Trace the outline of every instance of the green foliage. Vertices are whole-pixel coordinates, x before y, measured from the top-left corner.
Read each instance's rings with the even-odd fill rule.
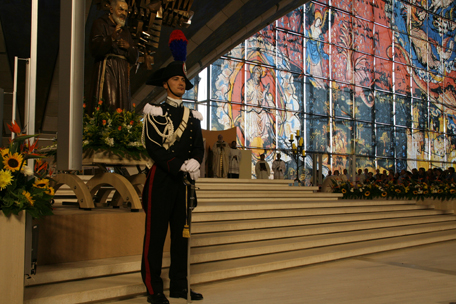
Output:
[[[100,100],[98,106],[92,114],[85,113],[83,121],[83,152],[91,150],[95,151],[100,150],[106,150],[111,152],[120,157],[130,157],[137,160],[141,158],[141,155],[147,155],[146,150],[142,145],[141,141],[142,131],[142,116],[138,114],[133,110],[132,112],[120,109],[120,108],[115,111],[108,111],[102,100]]]

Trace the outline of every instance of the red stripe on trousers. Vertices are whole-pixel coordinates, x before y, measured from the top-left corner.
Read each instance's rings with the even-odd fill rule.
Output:
[[[156,165],[153,165],[153,166],[150,173],[149,179],[148,200],[147,212],[146,217],[147,218],[146,237],[144,247],[144,253],[146,277],[146,283],[145,281],[146,287],[150,295],[154,294],[154,291],[151,284],[151,277],[149,264],[148,257],[150,242],[151,230],[150,232],[151,218],[151,204],[150,202],[153,183],[155,173],[156,169]]]

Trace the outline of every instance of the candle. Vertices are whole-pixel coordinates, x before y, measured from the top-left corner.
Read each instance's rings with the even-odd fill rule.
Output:
[[[297,130],[296,133],[297,136],[300,136],[300,130]]]
[[[295,150],[296,150],[296,146],[294,142],[292,145],[292,149]]]
[[[306,156],[306,153],[304,149],[302,152],[302,156]]]
[[[301,146],[302,148],[303,144],[303,138],[300,138],[299,142],[299,146]]]
[[[294,138],[292,133],[290,136],[290,140],[293,141],[293,137]]]

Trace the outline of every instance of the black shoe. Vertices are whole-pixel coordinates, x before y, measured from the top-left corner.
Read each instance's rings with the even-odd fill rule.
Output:
[[[155,293],[157,294],[149,295],[147,298],[147,302],[151,303],[152,304],[169,304],[169,302],[168,300],[163,293]]]
[[[170,293],[169,296],[172,298],[182,298],[187,299],[187,289],[184,289],[179,291],[171,290],[170,289]],[[197,293],[192,290],[190,290],[191,300],[201,300],[203,299],[203,295],[199,293]]]

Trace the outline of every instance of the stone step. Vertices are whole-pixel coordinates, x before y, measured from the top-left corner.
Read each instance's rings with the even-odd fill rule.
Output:
[[[312,193],[316,190],[315,187],[295,187],[284,184],[280,185],[270,184],[227,184],[223,186],[223,191],[260,191],[264,190],[269,191],[288,191],[308,193]],[[197,187],[199,192],[208,191],[217,191],[221,190],[219,184],[198,184]]]
[[[217,178],[199,178],[196,183],[196,187],[197,186],[204,184],[217,184],[220,188],[221,183],[223,186],[231,184],[256,184],[277,185],[286,185],[293,184],[295,180],[288,180],[282,179],[282,180],[260,179],[237,179]],[[314,189],[318,190],[318,187],[309,187]]]
[[[434,215],[430,216],[423,216],[406,218],[386,219],[354,222],[338,223],[331,223],[300,226],[261,229],[249,230],[231,231],[220,233],[210,233],[192,234],[191,246],[195,247],[210,246],[224,244],[241,243],[264,240],[314,235],[361,230],[382,228],[411,225],[419,225],[433,223],[437,223],[456,222],[456,217],[451,215],[441,215],[437,216]]]
[[[304,199],[315,198],[341,198],[343,195],[340,193],[323,193],[319,192],[315,193],[314,192],[292,191],[271,191],[263,190],[241,191],[231,191],[219,190],[217,191],[196,191],[198,199],[203,198],[259,198],[263,197],[272,198],[288,198],[292,197]]]
[[[203,198],[205,199],[198,198],[198,207],[193,211],[194,213],[207,212],[234,211],[267,210],[297,209],[306,208],[323,208],[342,207],[365,206],[376,206],[399,205],[416,205],[415,201],[407,200],[404,201],[394,200],[329,200],[326,198],[317,200],[305,201],[301,198],[278,199],[268,198],[232,199],[228,198],[212,199]]]
[[[191,281],[193,284],[232,278],[289,268],[302,266],[345,258],[385,251],[456,239],[456,230],[442,231],[374,240],[337,245],[272,254],[229,260],[197,264],[192,266],[191,271]]]
[[[343,222],[358,221],[364,221],[369,220],[408,217],[421,216],[436,215],[443,214],[443,211],[431,210],[412,210],[410,211],[378,212],[374,213],[348,214],[326,215],[305,216],[289,218],[256,219],[219,222],[194,222],[192,226],[192,234],[203,233],[229,231],[253,229],[260,229],[276,227],[286,227],[317,224]]]
[[[225,221],[257,219],[288,218],[319,215],[342,214],[367,213],[372,212],[387,212],[413,210],[428,209],[428,206],[412,205],[388,205],[386,206],[368,206],[346,207],[296,209],[274,210],[261,211],[263,210],[245,211],[235,211],[194,213],[192,219],[194,223],[203,222]]]
[[[222,261],[217,261],[192,265],[191,270],[191,284],[195,284],[227,279],[313,264],[367,254],[439,242],[456,239],[456,230],[450,230],[397,237],[338,245],[307,249]],[[27,287],[25,291],[24,304],[62,304],[83,303],[100,301],[144,294],[145,290],[140,273],[133,273],[51,284]],[[162,272],[165,289],[169,289],[168,272],[166,268]]]
[[[451,221],[453,222],[424,224],[405,226],[384,228],[356,231],[325,234],[268,240],[244,243],[229,244],[214,246],[193,248],[191,251],[191,264],[204,263],[211,261],[227,260],[277,253],[327,246],[388,238],[446,230],[453,230],[456,234],[456,221]]]

